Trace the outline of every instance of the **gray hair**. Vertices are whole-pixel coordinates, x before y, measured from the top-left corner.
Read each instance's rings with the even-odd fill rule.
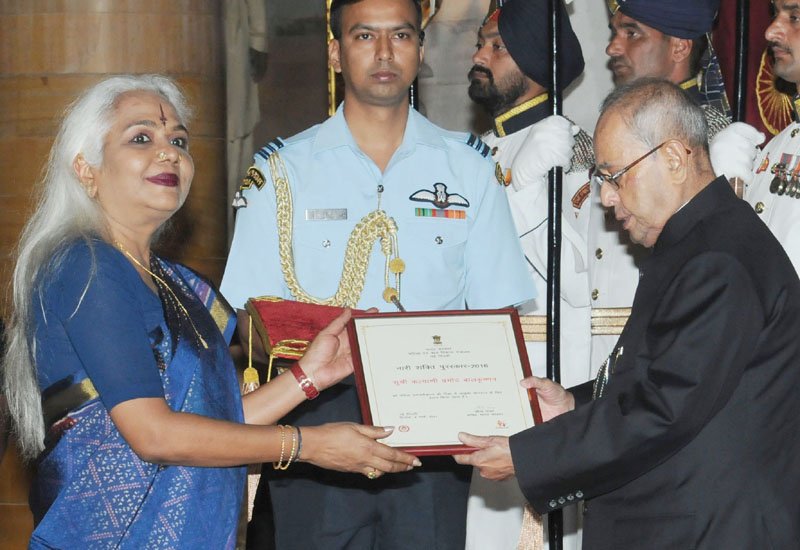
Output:
[[[96,201],[90,198],[82,187],[73,167],[73,160],[81,154],[90,166],[102,165],[104,141],[113,123],[115,110],[121,95],[131,92],[142,91],[155,93],[170,103],[183,123],[188,123],[190,112],[184,96],[172,79],[158,75],[121,75],[106,79],[88,89],[69,106],[53,145],[43,174],[34,191],[39,197],[36,208],[23,230],[16,251],[16,264],[12,279],[12,309],[9,325],[5,335],[6,348],[2,366],[2,385],[21,455],[26,459],[35,458],[44,448],[45,427],[35,361],[36,343],[33,336],[33,309],[37,301],[34,295],[42,276],[58,270],[66,243],[83,238],[91,247],[91,238],[107,234],[105,219]],[[94,274],[93,268],[87,277],[87,288]],[[41,302],[41,288],[37,296]]]
[[[670,139],[677,139],[692,149],[702,149],[708,156],[708,127],[704,111],[678,86],[666,80],[654,78],[642,78],[613,90],[605,99],[601,108],[601,119],[609,110],[619,113],[633,134],[648,147],[655,147]]]

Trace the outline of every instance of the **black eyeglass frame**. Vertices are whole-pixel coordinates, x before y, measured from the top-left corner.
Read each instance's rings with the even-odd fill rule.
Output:
[[[653,148],[615,173],[610,175],[602,172],[595,165],[592,170],[592,179],[597,186],[601,187],[603,183],[607,183],[613,187],[616,191],[620,189],[620,185],[617,179],[633,168],[638,164],[660,149],[672,140],[667,140]],[[691,150],[683,146],[687,153],[687,154],[691,154]]]

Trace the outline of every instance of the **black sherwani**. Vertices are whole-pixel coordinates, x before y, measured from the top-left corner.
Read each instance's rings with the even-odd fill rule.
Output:
[[[799,548],[800,533],[800,281],[782,247],[747,204],[736,198],[723,178],[712,182],[668,221],[642,271],[631,315],[617,345],[621,351],[602,398],[578,404],[575,410],[512,437],[510,445],[519,485],[535,509],[542,513],[588,498],[584,525],[585,549],[668,549]],[[577,396],[585,396],[585,387],[576,388]]]

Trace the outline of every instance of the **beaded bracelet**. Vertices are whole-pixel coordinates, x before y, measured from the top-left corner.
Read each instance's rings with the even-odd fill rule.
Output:
[[[273,464],[273,468],[276,470],[287,470],[292,462],[296,460],[299,454],[299,447],[298,443],[299,435],[299,431],[297,428],[287,425],[286,426],[280,425],[281,431],[281,452],[279,461]],[[286,427],[290,429],[292,433],[292,446],[288,458],[284,464],[283,461],[285,454],[285,431]]]
[[[273,462],[273,468],[276,470],[283,468],[283,462],[285,454],[285,427],[279,424],[277,427],[280,428],[281,434],[281,448],[279,460],[277,462]]]

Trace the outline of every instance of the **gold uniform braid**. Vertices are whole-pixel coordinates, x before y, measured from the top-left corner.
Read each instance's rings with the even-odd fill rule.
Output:
[[[366,275],[373,243],[379,238],[381,250],[386,258],[385,273],[384,277],[386,286],[383,297],[388,302],[399,300],[400,284],[400,275],[404,269],[404,263],[398,258],[397,229],[395,221],[379,208],[363,217],[356,225],[348,239],[340,281],[336,292],[333,296],[323,299],[312,296],[301,287],[296,277],[293,249],[293,201],[286,168],[278,153],[274,153],[269,156],[268,161],[276,196],[276,213],[279,243],[279,258],[285,281],[293,297],[302,302],[343,307],[356,307],[365,284]],[[389,287],[389,272],[395,274],[395,287]]]

